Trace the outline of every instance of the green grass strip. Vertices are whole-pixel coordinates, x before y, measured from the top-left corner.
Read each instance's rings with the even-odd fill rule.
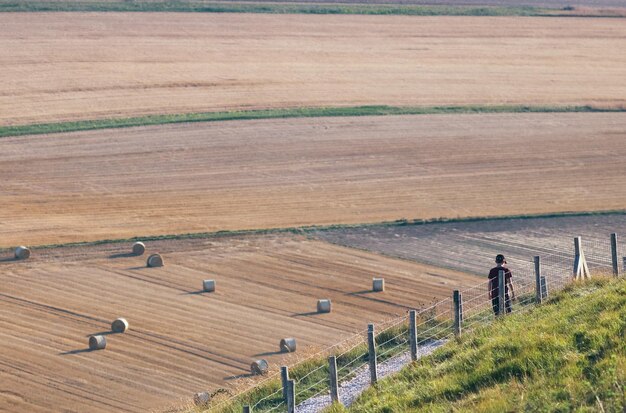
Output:
[[[150,236],[141,236],[119,239],[105,239],[96,241],[38,245],[32,247],[38,249],[46,249],[72,247],[83,247],[140,241],[180,240],[193,239],[203,239],[238,236],[244,236],[289,233],[298,234],[304,234],[322,231],[357,228],[384,226],[393,227],[398,226],[469,222],[496,221],[516,219],[547,219],[571,217],[602,216],[621,216],[626,215],[626,210],[582,211],[559,212],[538,214],[521,214],[496,216],[450,218],[443,217],[428,219],[402,219],[370,223],[348,224],[314,225],[297,227],[270,228],[242,230],[223,230],[219,231],[177,234],[170,234]],[[8,250],[5,248],[0,250]]]
[[[68,122],[35,124],[8,126],[0,126],[0,137],[56,133],[102,129],[195,122],[208,122],[238,120],[320,117],[338,117],[404,115],[451,114],[510,113],[554,113],[577,112],[626,112],[626,108],[603,108],[591,106],[537,106],[515,105],[492,105],[403,107],[380,105],[376,106],[334,107],[278,109],[178,114],[150,115],[140,117],[86,120]]]
[[[15,0],[11,1],[0,1],[0,12],[189,12],[212,13],[261,13],[284,14],[355,14],[378,15],[449,16],[543,16],[561,12],[564,10],[531,7],[426,5],[392,5],[344,4],[267,3],[250,3],[182,1],[91,1],[19,1]]]

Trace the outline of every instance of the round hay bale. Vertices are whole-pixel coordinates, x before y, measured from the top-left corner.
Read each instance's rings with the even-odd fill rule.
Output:
[[[144,254],[145,252],[145,244],[141,242],[135,242],[132,246],[132,253],[135,255],[139,256]]]
[[[268,362],[264,359],[260,359],[255,361],[251,363],[251,373],[254,375],[263,375],[267,374],[269,370],[269,366]]]
[[[198,392],[200,393],[195,393],[193,400],[194,400],[194,404],[197,406],[204,406],[208,405],[211,398],[211,395],[207,392]]]
[[[384,291],[384,279],[382,278],[373,278],[373,291],[376,292],[380,292]]]
[[[280,340],[280,344],[279,345],[281,352],[295,352],[296,350],[296,339],[294,338],[284,338]]]
[[[28,247],[22,246],[18,246],[15,251],[15,258],[19,260],[27,259],[30,257],[31,253],[30,249]]]
[[[329,299],[319,299],[317,303],[317,309],[318,313],[330,313],[331,311],[331,300]]]
[[[123,333],[128,329],[129,325],[126,319],[124,318],[118,318],[112,322],[111,328],[112,332],[117,333]]]
[[[147,260],[147,266],[150,267],[161,267],[165,264],[164,263],[163,259],[160,254],[157,253],[150,255]]]
[[[215,280],[203,280],[203,291],[206,292],[214,292],[216,287],[216,283]]]
[[[105,349],[106,345],[106,337],[101,335],[95,335],[89,337],[89,346],[90,350],[98,350]]]

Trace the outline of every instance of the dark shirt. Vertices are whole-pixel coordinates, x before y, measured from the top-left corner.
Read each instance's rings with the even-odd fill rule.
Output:
[[[500,270],[505,270],[505,293],[508,293],[508,285],[511,281],[512,276],[511,272],[508,268],[504,267],[495,267],[490,270],[488,277],[493,292],[492,295],[494,297],[499,295],[498,275]]]

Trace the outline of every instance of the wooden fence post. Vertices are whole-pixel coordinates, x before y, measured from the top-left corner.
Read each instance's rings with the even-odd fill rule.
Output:
[[[282,366],[281,369],[281,380],[283,391],[282,390],[283,396],[283,398],[286,404],[288,401],[288,386],[289,376],[288,367],[286,366]]]
[[[543,300],[543,295],[541,279],[541,267],[540,256],[534,256],[535,282],[536,280],[536,303],[541,304]]]
[[[453,293],[454,315],[454,333],[457,338],[461,335],[462,325],[462,296],[460,290],[454,290]]]
[[[251,413],[251,410],[250,406],[246,406],[248,405],[244,406],[243,407],[242,413]]]
[[[503,315],[506,313],[505,306],[505,270],[499,270],[498,275],[498,315]]]
[[[377,381],[377,367],[376,354],[375,339],[374,324],[368,324],[368,348],[369,352],[368,355],[370,374],[371,384],[375,384]]]
[[[576,280],[581,279],[590,278],[590,273],[587,264],[582,246],[582,238],[579,236],[574,238],[575,254],[573,275]]]
[[[338,378],[337,369],[336,356],[329,356],[329,366],[330,386],[330,390],[331,402],[334,403],[339,401]]]
[[[611,237],[611,253],[612,259],[613,275],[615,276],[619,276],[619,264],[618,260],[617,241],[617,234],[612,232]]]
[[[295,413],[296,400],[295,399],[295,382],[292,378],[287,382],[288,384],[287,409],[287,413]]]
[[[416,361],[418,357],[417,335],[416,326],[416,310],[409,310],[409,338],[410,348],[411,360]]]

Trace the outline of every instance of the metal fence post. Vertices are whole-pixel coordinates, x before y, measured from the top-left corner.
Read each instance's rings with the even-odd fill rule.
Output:
[[[337,371],[337,367],[336,356],[329,356],[329,365],[330,387],[330,391],[331,401],[334,403],[339,401],[338,378]]]
[[[292,378],[287,382],[288,384],[287,409],[287,413],[295,413],[296,400],[295,399],[295,382]]]
[[[377,381],[377,367],[376,354],[375,339],[374,324],[368,324],[368,351],[369,349],[368,357],[370,373],[371,384],[375,384]]]
[[[409,338],[410,348],[411,360],[416,361],[418,357],[417,337],[416,324],[416,310],[409,310]]]
[[[504,315],[506,311],[505,308],[505,270],[499,270],[498,275],[498,302],[498,315]]]
[[[454,290],[453,293],[454,315],[454,333],[457,338],[461,335],[462,325],[462,296],[460,290]]]
[[[288,401],[288,386],[289,376],[288,367],[286,366],[282,366],[281,369],[281,380],[283,391],[282,390],[283,396],[283,398],[286,404]]]
[[[611,237],[611,253],[612,259],[613,275],[615,276],[619,276],[619,264],[618,260],[617,241],[617,234],[612,232]]]
[[[590,274],[584,253],[582,246],[582,238],[579,236],[574,238],[575,256],[574,262],[573,275],[576,280],[589,278]]]
[[[534,256],[534,268],[535,272],[536,290],[536,303],[541,304],[543,300],[543,295],[541,279],[541,267],[540,256]]]

